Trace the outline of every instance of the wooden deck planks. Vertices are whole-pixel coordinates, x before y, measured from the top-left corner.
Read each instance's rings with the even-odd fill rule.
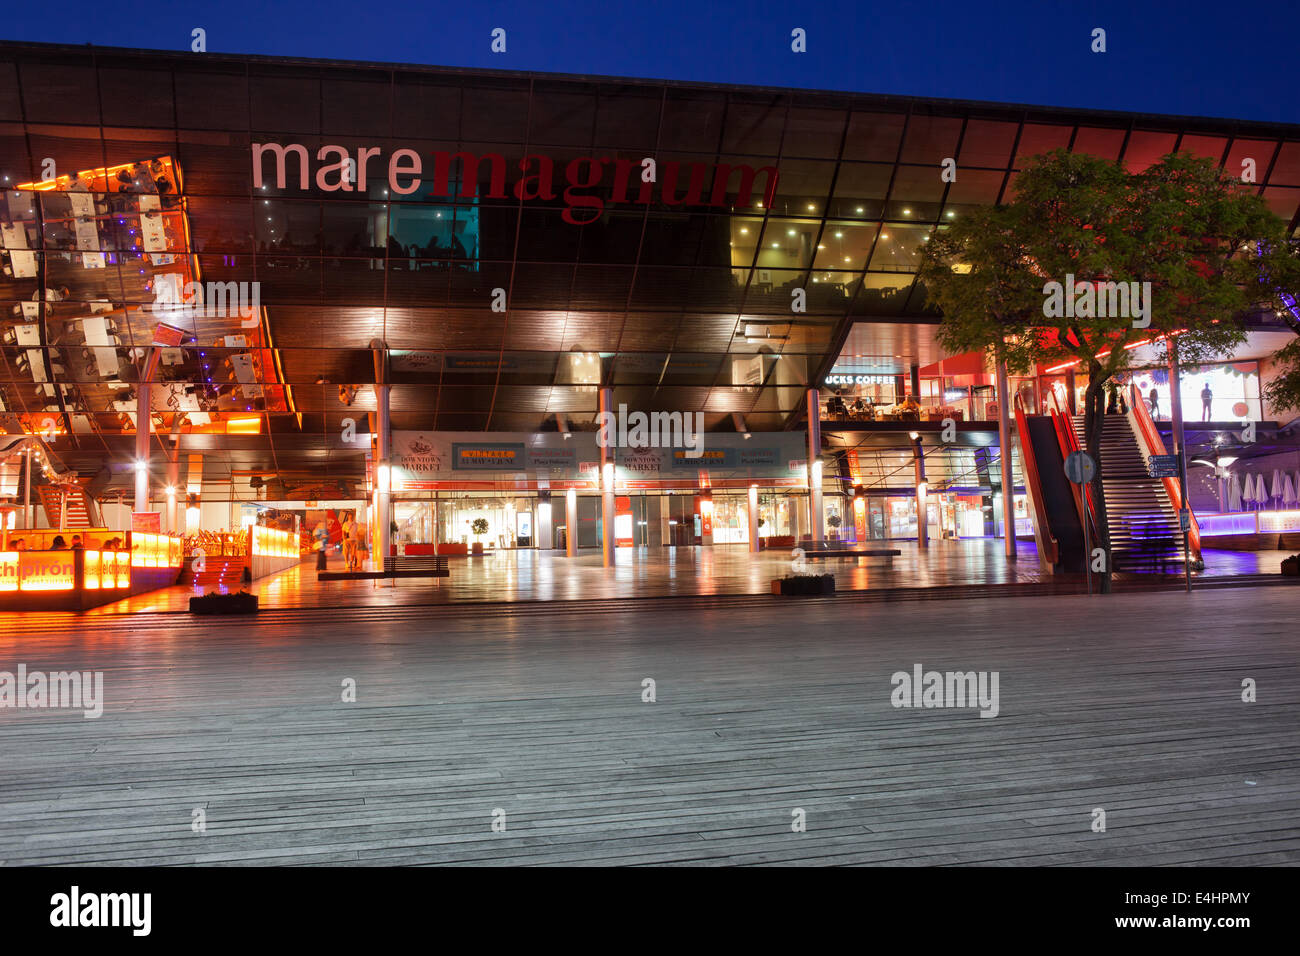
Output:
[[[500,619],[466,610],[425,620],[406,612],[285,616],[274,624],[192,623],[180,617],[139,631],[83,619],[33,637],[20,629],[0,637],[0,668],[104,670],[107,711],[96,721],[72,712],[0,710],[0,858],[9,864],[645,864],[1187,865],[1300,862],[1300,640],[1294,626],[1300,595],[1286,588],[1203,592],[1041,597],[893,605],[834,603],[695,609],[664,603],[656,613],[543,613]],[[890,674],[919,662],[927,669],[1000,671],[1000,715],[990,721],[972,710],[892,708]],[[1242,677],[1258,681],[1259,702],[1239,702]],[[790,833],[792,807],[808,811],[808,833]],[[338,700],[344,677],[358,681],[358,703]],[[1107,833],[1089,831],[1091,809],[1107,809]],[[640,702],[644,677],[657,680],[657,703]],[[208,812],[208,833],[190,832],[195,807]],[[507,811],[507,833],[490,832],[491,811]]]

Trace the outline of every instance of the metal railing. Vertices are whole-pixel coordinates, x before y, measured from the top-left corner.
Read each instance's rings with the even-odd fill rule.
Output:
[[[1164,444],[1150,415],[1149,408],[1135,385],[1130,383],[1130,403],[1132,414],[1147,455],[1167,455]],[[1180,512],[1185,506],[1189,515],[1189,547],[1195,557],[1201,559],[1200,529],[1194,512],[1189,503],[1184,502],[1180,487],[1180,479],[1176,477],[1163,477],[1162,481],[1169,499]]]
[[[1060,407],[1060,402],[1054,389],[1049,391],[1049,409],[1057,436],[1063,459],[1076,451],[1086,451],[1075,431],[1073,417]],[[1090,482],[1082,487],[1070,481],[1081,523],[1087,521],[1094,540],[1100,540],[1096,507]]]
[[[1059,563],[1059,543],[1050,530],[1036,457],[1029,434],[1027,419],[1018,395],[1014,403],[1016,426],[1020,441],[1021,458],[1025,483],[1030,504],[1033,509],[1035,528],[1039,530],[1038,543],[1044,559],[1053,566]],[[1008,508],[1004,505],[1004,518]],[[1004,488],[1004,503],[1006,497]]]

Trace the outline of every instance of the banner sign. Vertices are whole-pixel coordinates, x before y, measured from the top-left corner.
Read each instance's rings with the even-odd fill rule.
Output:
[[[161,512],[131,512],[132,531],[156,533],[161,533]]]
[[[473,472],[500,482],[572,481],[576,487],[587,487],[586,480],[598,479],[601,454],[596,431],[549,432],[543,433],[511,433],[394,431],[391,459],[394,491],[451,487],[458,481],[478,480],[466,473]],[[796,460],[803,450],[806,438],[799,432],[754,433],[751,440],[734,433],[706,433],[699,456],[690,458],[691,448],[640,446],[612,448],[617,482],[670,482],[675,487],[702,471],[709,473],[711,483],[722,479],[759,480],[772,484],[801,476]]]
[[[673,450],[672,467],[676,469],[711,469],[758,468],[771,470],[776,467],[783,456],[775,448],[705,448],[701,457],[690,458],[684,449]]]
[[[571,472],[576,470],[576,455],[575,450],[571,449],[529,449],[527,458],[530,466],[537,469],[560,469]]]
[[[452,443],[452,467],[456,470],[523,470],[526,452],[523,443],[498,444],[492,443]]]

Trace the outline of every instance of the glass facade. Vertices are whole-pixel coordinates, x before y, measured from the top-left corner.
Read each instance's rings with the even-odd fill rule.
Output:
[[[1261,194],[1294,225],[1300,197],[1300,135],[1296,127],[862,96],[267,59],[208,54],[203,57],[0,44],[0,222],[6,229],[0,304],[5,339],[0,391],[7,431],[48,431],[69,465],[90,474],[106,459],[129,459],[135,426],[132,399],[156,325],[160,282],[258,284],[260,313],[176,319],[181,334],[156,373],[155,430],[192,435],[212,468],[232,474],[268,468],[290,483],[361,481],[362,453],[337,437],[373,409],[371,340],[381,339],[391,352],[393,429],[540,431],[591,420],[601,385],[633,409],[703,412],[707,430],[782,430],[798,422],[807,385],[822,380],[854,323],[929,321],[914,273],[920,244],[975,206],[1003,200],[1025,158],[1057,146],[1107,156],[1138,170],[1174,148],[1209,156],[1234,171],[1253,158]],[[863,367],[900,377],[917,359],[899,350]],[[869,402],[892,405],[899,393],[892,379],[873,382]],[[288,148],[283,183],[258,144]],[[923,403],[965,409],[979,396],[934,394]],[[947,159],[956,160],[956,179],[940,176]]]

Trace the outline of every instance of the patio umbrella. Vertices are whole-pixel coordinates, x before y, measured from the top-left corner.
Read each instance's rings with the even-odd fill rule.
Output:
[[[1284,490],[1282,478],[1282,473],[1280,469],[1275,469],[1273,473],[1272,479],[1270,501],[1276,505],[1277,501],[1282,498]]]
[[[1237,512],[1242,510],[1242,489],[1239,475],[1232,474],[1229,479],[1228,505],[1226,509],[1230,512]]]
[[[1244,487],[1242,495],[1242,499],[1245,504],[1247,510],[1251,510],[1256,502],[1256,486],[1253,476],[1248,474],[1244,476]]]
[[[1262,505],[1268,501],[1268,496],[1266,484],[1262,473],[1256,476],[1256,485],[1254,499],[1258,505]]]
[[[1290,475],[1286,474],[1284,477],[1283,494],[1283,502],[1284,506],[1291,506],[1297,503],[1296,488]]]

